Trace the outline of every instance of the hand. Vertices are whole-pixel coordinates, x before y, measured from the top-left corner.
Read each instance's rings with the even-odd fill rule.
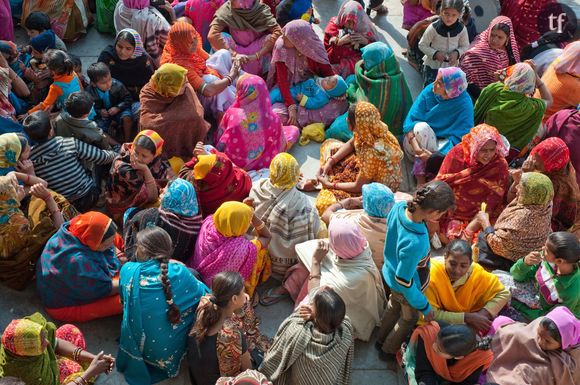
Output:
[[[434,57],[435,60],[440,62],[444,62],[446,58],[444,53],[437,51]]]
[[[108,110],[108,113],[110,117],[117,115],[120,111],[121,110],[117,107],[113,107]]]
[[[353,43],[351,34],[346,34],[338,40],[337,45],[346,45],[351,44]]]
[[[427,322],[427,323],[432,321],[435,320],[435,314],[433,310],[430,310],[428,314],[424,315],[424,321]]]
[[[140,162],[137,158],[134,153],[131,153],[130,158],[130,163],[132,168],[138,171],[144,171],[149,167],[145,164]]]
[[[298,109],[296,105],[293,105],[288,107],[288,112],[289,116],[287,121],[287,125],[292,125],[297,126],[298,124]]]
[[[481,226],[482,230],[490,224],[489,214],[486,212],[481,212],[481,211],[476,214],[475,218]]]
[[[333,184],[332,184],[327,176],[319,175],[317,176],[317,180],[321,183],[323,188],[329,189],[333,187]]]
[[[535,170],[536,168],[536,164],[535,157],[533,156],[528,156],[522,165],[522,167],[519,171],[519,174],[518,183],[521,179],[521,174],[524,172],[531,172]]]
[[[313,24],[320,24],[320,19],[316,17],[313,17],[312,20]]]
[[[459,53],[456,51],[454,51],[449,54],[449,63],[452,65],[458,64],[457,63],[459,59]]]
[[[38,78],[42,80],[47,79],[51,77],[51,74],[49,69],[43,69],[36,74]]]
[[[242,63],[239,59],[238,61],[239,55],[234,61],[233,59],[231,70],[230,68],[229,76],[233,79],[237,78],[239,74],[240,68],[240,66],[245,63]]]
[[[313,319],[313,314],[312,309],[310,305],[303,305],[299,307],[298,311],[298,315],[306,322],[307,322]]]
[[[25,114],[18,115],[17,118],[18,121],[21,122],[29,116],[29,114],[27,113],[23,113]]]
[[[478,332],[484,332],[488,331],[491,326],[492,321],[485,316],[477,312],[472,313],[465,313],[464,318],[465,323],[470,326]]]
[[[513,183],[517,185],[518,184],[520,183],[523,172],[523,165],[521,169],[510,170],[510,174],[513,180]],[[524,163],[525,166],[527,161],[527,159]],[[533,168],[529,169],[532,170],[533,170]]]
[[[23,173],[30,175],[34,174],[34,167],[32,161],[28,159],[24,160],[19,160],[17,161],[16,170]]]
[[[426,150],[422,150],[421,154],[418,155],[418,156],[423,162],[427,162],[427,161],[430,157],[433,154],[430,151]]]
[[[254,208],[254,200],[251,198],[248,197],[243,200],[243,203],[252,208]]]
[[[352,35],[352,41],[353,43],[363,45],[367,45],[369,41],[367,41],[369,40],[362,35],[357,33]]]
[[[538,264],[543,261],[542,253],[538,251],[533,251],[528,254],[524,259],[524,263],[529,266],[539,265]]]
[[[250,61],[251,59],[251,57],[247,55],[239,54],[237,54],[236,58],[239,64],[240,65],[244,65]]]
[[[200,141],[199,140],[196,145],[193,152],[193,155],[196,157],[200,155],[204,155],[207,154],[206,149],[205,151],[204,143]]]
[[[51,198],[51,195],[49,191],[43,184],[39,183],[36,184],[30,187],[30,194],[45,201]]]
[[[314,253],[313,258],[313,260],[320,264],[321,262],[328,253],[329,249],[329,244],[327,241],[323,240],[319,240],[317,244],[317,248]]]
[[[109,373],[113,369],[115,362],[114,358],[109,355],[105,356],[102,350],[92,361],[85,373],[87,373],[87,377],[93,377],[106,372]]]
[[[109,118],[110,116],[108,110],[104,109],[101,109],[99,112],[100,115],[104,118]]]
[[[320,176],[325,177],[331,173],[333,165],[334,165],[333,162],[331,162],[329,161],[330,157],[325,163],[319,170],[316,176],[317,176],[317,179]]]
[[[6,174],[6,178],[7,176],[11,181],[11,183],[15,186],[17,186],[19,182],[15,172],[11,171]]]

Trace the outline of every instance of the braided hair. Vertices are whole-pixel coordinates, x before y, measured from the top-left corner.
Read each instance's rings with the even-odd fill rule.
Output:
[[[476,334],[473,329],[466,325],[461,324],[443,326],[437,334],[437,340],[442,351],[454,357],[464,357],[476,350],[489,350],[491,338],[487,337],[478,340]]]
[[[163,229],[156,226],[151,226],[139,231],[136,236],[136,253],[139,260],[148,260],[153,259],[159,261],[160,271],[160,279],[168,308],[167,313],[168,320],[174,325],[181,322],[181,316],[179,308],[175,305],[170,281],[168,275],[168,265],[170,257],[173,253],[173,246],[171,236]]]
[[[408,208],[409,212],[414,213],[418,207],[423,210],[432,210],[442,212],[447,210],[455,205],[455,197],[453,191],[449,185],[446,182],[435,180],[424,185],[417,190],[414,197],[411,201],[408,201]]]

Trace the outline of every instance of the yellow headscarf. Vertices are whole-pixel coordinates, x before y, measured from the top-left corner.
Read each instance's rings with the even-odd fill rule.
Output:
[[[551,202],[554,196],[554,192],[553,185],[549,177],[541,173],[535,172],[525,172],[521,178],[521,190],[519,195],[518,202],[523,205],[545,205]]]
[[[145,136],[150,139],[153,143],[155,147],[155,157],[161,155],[164,142],[163,138],[156,132],[152,130],[144,130],[140,132],[139,132],[134,139],[133,144],[133,146],[135,146],[138,138],[141,136]]]
[[[273,158],[269,166],[270,173],[269,177],[271,182],[274,187],[285,190],[291,189],[298,183],[300,176],[300,169],[297,161],[292,155],[285,153],[280,153]]]
[[[214,224],[219,233],[226,237],[236,237],[241,236],[246,233],[249,228],[253,214],[253,210],[247,205],[243,203],[234,201],[230,201],[222,204],[217,210],[213,216]]]
[[[13,167],[16,165],[19,158],[22,150],[20,140],[16,133],[8,133],[0,135],[0,168],[4,168]]]
[[[20,203],[17,196],[17,192],[14,186],[11,178],[6,176],[0,176],[0,224],[5,224],[9,222],[12,215],[16,214],[21,213],[20,208]]]
[[[20,319],[16,320],[13,320],[6,328],[2,336],[2,345],[10,352],[19,356],[29,357],[40,356],[44,351],[41,338],[43,329],[42,325],[27,319]]]
[[[199,180],[204,179],[207,175],[212,169],[217,162],[217,158],[216,154],[202,154],[197,157],[198,160],[194,167],[193,171],[194,179]]]
[[[164,64],[156,70],[151,79],[152,85],[156,92],[165,97],[174,97],[178,95],[182,87],[187,80],[187,70],[179,65],[170,63]]]
[[[389,132],[387,125],[381,121],[381,116],[379,111],[373,104],[366,102],[357,102],[355,112],[355,123],[354,136],[355,148],[357,152],[366,149],[372,149],[379,156],[384,156],[389,152],[387,148],[392,148],[400,150],[400,146],[397,140],[393,134]]]

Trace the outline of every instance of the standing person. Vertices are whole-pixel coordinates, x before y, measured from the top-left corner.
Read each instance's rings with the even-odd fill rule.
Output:
[[[416,323],[422,313],[426,322],[430,322],[436,315],[423,292],[429,283],[430,247],[428,230],[425,222],[436,221],[448,210],[454,206],[455,202],[453,191],[444,181],[432,181],[419,188],[411,201],[396,203],[389,215],[387,221],[387,234],[384,254],[385,258],[382,270],[383,278],[385,282],[392,291],[380,326],[376,345],[387,359],[394,361],[396,354]]]

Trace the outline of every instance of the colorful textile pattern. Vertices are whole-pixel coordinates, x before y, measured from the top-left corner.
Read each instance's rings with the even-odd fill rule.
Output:
[[[526,63],[517,63],[514,65],[507,68],[507,76],[504,82],[505,88],[511,91],[527,95],[531,95],[534,93],[536,85],[536,75],[532,67]]]
[[[293,188],[298,183],[300,176],[300,168],[298,163],[294,157],[287,153],[280,153],[274,157],[270,164],[269,168],[270,172],[269,176],[271,184],[276,188],[287,190]]]
[[[496,81],[495,76],[495,72],[503,69],[514,63],[510,63],[510,52],[516,63],[520,61],[520,54],[511,20],[505,16],[498,16],[492,20],[487,29],[478,35],[470,49],[461,58],[460,66],[466,74],[468,82],[476,85],[481,89]],[[490,47],[490,41],[492,30],[500,24],[508,26],[510,31],[508,37],[506,49],[497,50]]]
[[[352,31],[362,35],[371,41],[377,41],[377,32],[372,21],[370,19],[366,14],[362,5],[356,1],[351,0],[346,2],[341,6],[336,19],[337,25],[342,29],[348,21],[352,21],[353,24]]]
[[[19,319],[15,320],[12,320],[2,335],[2,346],[15,355],[27,357],[42,355],[44,349],[42,345],[42,333],[43,327],[39,324],[30,320],[24,319]]]
[[[561,349],[566,350],[570,347],[576,347],[580,342],[580,321],[573,315],[569,309],[563,306],[560,306],[555,308],[546,315],[546,317],[553,321],[557,326],[560,333],[561,341]]]
[[[84,245],[88,247],[93,251],[97,250],[103,240],[103,237],[107,231],[112,221],[108,216],[99,212],[92,211],[77,216],[70,221],[69,231],[74,236]]]
[[[156,92],[165,97],[177,97],[187,80],[187,69],[180,66],[181,65],[170,63],[165,63],[156,70],[151,79],[151,83]]]
[[[455,98],[462,94],[467,88],[467,81],[465,73],[461,69],[457,67],[449,67],[445,68],[439,68],[438,72],[437,79],[442,81],[447,97],[451,99]]]
[[[18,199],[16,189],[13,182],[12,178],[4,176],[0,176],[0,225],[7,224],[10,220],[12,216],[18,214],[23,215],[20,209],[20,203]]]
[[[521,190],[518,199],[518,203],[525,205],[545,205],[551,202],[554,195],[553,185],[548,177],[540,173],[534,172],[525,172],[521,178]]]
[[[345,218],[336,218],[331,221],[328,228],[330,249],[340,258],[345,259],[351,259],[361,254],[367,246],[367,240],[361,232],[359,227],[353,220]]]
[[[210,26],[215,25],[220,25],[227,26],[231,30],[254,32],[260,34],[276,28],[278,24],[270,11],[269,6],[259,1],[253,0],[242,0],[233,5],[231,1],[226,1],[216,12],[213,20]]]
[[[129,28],[124,28],[126,29],[122,29],[117,35],[117,39],[120,33],[124,32],[128,32],[132,35],[135,42],[134,49],[133,53],[130,59],[135,59],[141,56],[145,53],[145,51],[141,37],[137,31],[133,29]]]
[[[263,79],[256,75],[246,74],[238,79],[236,87],[236,100],[225,113],[218,129],[216,144],[217,150],[225,153],[237,166],[247,170],[257,170],[268,167],[275,156],[286,149],[287,143],[279,116],[272,111],[268,89]]]
[[[188,17],[192,22],[195,29],[201,35],[203,42],[202,47],[206,52],[210,52],[211,46],[208,41],[207,38],[209,32],[210,24],[212,21],[215,13],[225,2],[225,0],[188,0],[185,5],[184,16]]]
[[[532,156],[537,156],[541,159],[545,171],[549,173],[554,171],[558,171],[565,167],[570,160],[570,152],[568,147],[562,139],[555,137],[548,138],[539,143],[536,147],[533,148],[530,154]]]
[[[16,165],[19,158],[22,150],[20,141],[18,137],[15,133],[8,133],[0,135],[0,171],[4,174],[8,172],[13,170]]]
[[[172,181],[171,183],[164,193],[161,199],[161,209],[184,217],[193,217],[199,213],[199,208],[196,195],[195,190],[191,183],[179,178]]]
[[[218,379],[216,385],[273,385],[265,376],[256,370],[249,369],[234,377],[222,377]]]
[[[391,210],[395,202],[395,198],[391,189],[380,183],[373,182],[362,186],[362,204],[365,211],[369,216],[377,218],[386,218]]]
[[[485,124],[481,124],[471,129],[469,133],[463,137],[461,144],[463,150],[465,162],[472,166],[477,164],[477,156],[482,147],[489,141],[492,141],[496,143],[496,152],[499,157],[507,157],[509,149],[506,146],[501,136],[495,127]]]
[[[571,43],[566,46],[563,52],[555,61],[553,65],[556,72],[561,74],[565,73],[570,74],[576,77],[580,77],[580,42],[576,41]]]

